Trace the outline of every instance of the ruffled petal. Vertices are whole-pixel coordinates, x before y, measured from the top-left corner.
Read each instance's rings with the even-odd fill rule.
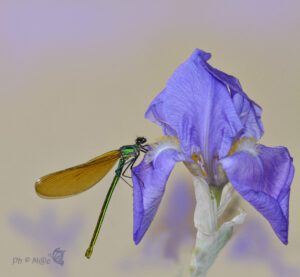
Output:
[[[165,190],[165,185],[176,162],[182,161],[180,153],[176,150],[168,148],[167,149],[159,152],[153,161],[149,162],[146,154],[143,161],[138,166],[134,167],[132,176],[133,180],[133,215],[134,227],[133,238],[135,243],[138,244],[148,229],[156,213]]]
[[[290,188],[294,173],[294,168],[291,157],[288,151],[285,147],[276,147],[272,148],[261,145],[257,145],[255,150],[243,150],[221,160],[221,162],[229,180],[237,191],[251,204],[268,220],[276,234],[284,244],[288,244],[289,203]]]
[[[206,68],[211,74],[225,85],[226,85],[231,95],[234,105],[242,123],[244,127],[243,131],[241,136],[248,137],[253,137],[257,139],[257,140],[261,138],[264,132],[263,125],[261,119],[262,110],[260,106],[250,99],[243,90],[241,85],[238,79],[233,76],[227,74],[213,67],[207,63],[205,63]]]
[[[164,133],[168,135],[173,135],[179,138],[181,149],[189,158],[193,152],[200,152],[209,168],[212,168],[212,160],[217,157],[224,157],[228,152],[232,144],[232,142],[243,127],[226,85],[216,78],[207,70],[206,61],[210,58],[210,54],[197,49],[186,62],[179,66],[169,80],[166,87],[152,102],[145,115],[146,118],[162,126]]]

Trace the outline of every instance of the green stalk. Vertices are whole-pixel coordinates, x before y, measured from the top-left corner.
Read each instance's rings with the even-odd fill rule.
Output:
[[[221,199],[222,192],[223,188],[223,186],[210,186],[210,191],[214,198],[216,199],[217,207],[219,207]]]

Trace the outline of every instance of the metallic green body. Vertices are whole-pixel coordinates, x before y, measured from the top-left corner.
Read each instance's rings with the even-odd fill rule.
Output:
[[[126,161],[137,158],[140,152],[140,145],[135,144],[133,145],[129,145],[123,146],[119,149],[121,153],[121,157],[119,161],[117,169],[115,171],[115,175],[110,187],[103,204],[101,210],[91,241],[87,250],[86,249],[85,257],[90,258],[92,254],[94,245],[95,245],[98,236],[105,216],[106,211],[112,196],[114,190],[119,180],[124,168]]]
[[[133,157],[137,156],[140,150],[138,149],[140,149],[139,145],[133,144],[135,145],[130,145],[122,146],[120,149],[122,157],[122,158],[126,160]]]

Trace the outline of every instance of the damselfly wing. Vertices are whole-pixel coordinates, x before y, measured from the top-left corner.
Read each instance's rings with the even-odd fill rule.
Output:
[[[59,171],[46,175],[37,180],[35,184],[35,188],[38,195],[45,198],[60,198],[75,195],[84,191],[90,188],[100,181],[112,168],[116,163],[121,156],[120,150],[115,150],[106,153],[91,160],[85,163],[72,167]]]

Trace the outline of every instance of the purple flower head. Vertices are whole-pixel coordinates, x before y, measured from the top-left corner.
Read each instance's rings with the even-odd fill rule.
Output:
[[[284,147],[271,148],[255,143],[263,134],[263,126],[261,120],[262,109],[246,95],[237,79],[214,68],[207,63],[211,55],[197,48],[188,60],[178,67],[168,81],[166,87],[152,102],[146,112],[145,117],[162,127],[163,133],[169,138],[157,144],[146,154],[143,161],[133,169],[134,199],[134,240],[136,244],[140,242],[152,221],[162,198],[167,180],[175,164],[180,161],[184,162],[193,174],[205,179],[210,186],[223,186],[229,181],[240,194],[245,199],[257,209],[269,222],[282,243],[288,244],[288,214],[290,187],[294,173],[294,168],[288,150]]]

